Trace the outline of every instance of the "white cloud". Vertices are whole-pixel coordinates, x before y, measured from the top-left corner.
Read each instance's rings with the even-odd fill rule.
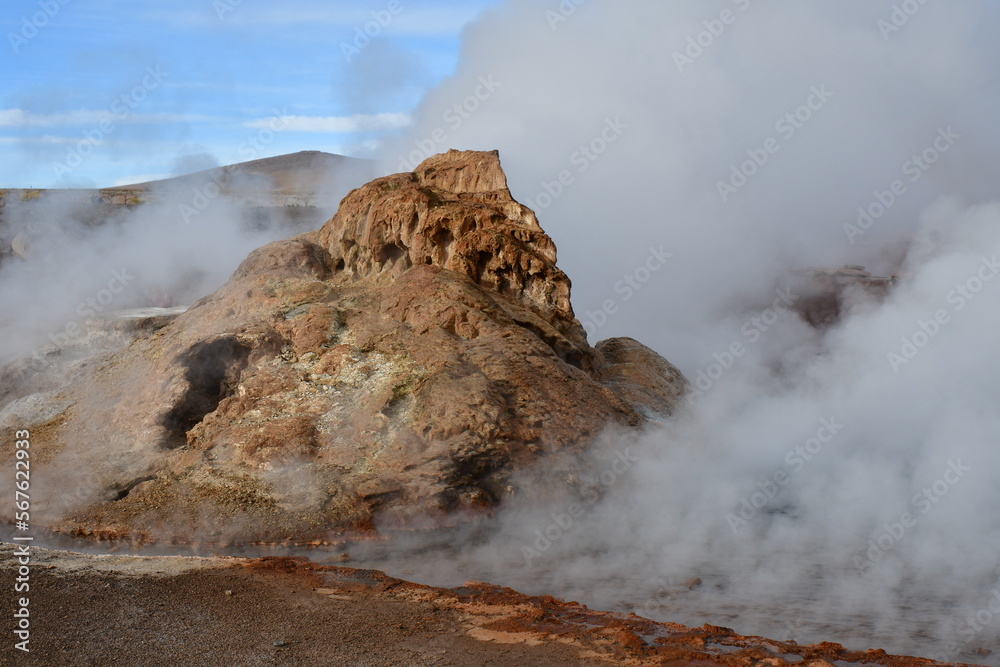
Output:
[[[255,120],[244,123],[245,127],[256,129],[268,128],[273,129],[279,128],[283,131],[289,131],[323,133],[343,133],[397,129],[409,126],[412,122],[409,113],[381,113],[379,114],[358,114],[347,116],[305,116],[289,115]]]
[[[13,127],[17,128],[38,127],[83,126],[98,125],[103,122],[140,124],[163,123],[186,123],[220,121],[222,118],[201,115],[170,113],[152,113],[146,114],[132,113],[124,117],[119,113],[108,110],[96,110],[80,109],[71,111],[54,113],[35,113],[16,108],[14,109],[0,109],[0,127]]]
[[[27,145],[40,146],[53,146],[73,144],[81,142],[81,137],[67,137],[46,135],[39,137],[0,137],[0,145],[14,145],[23,146]],[[104,142],[92,142],[99,144]]]
[[[384,18],[388,12],[387,2],[370,8],[317,6],[313,3],[307,2],[296,7],[254,7],[243,5],[223,14],[221,18],[215,11],[201,11],[197,10],[164,12],[154,9],[149,15],[152,20],[193,28],[220,25],[246,27],[277,27],[300,26],[321,27],[331,30],[352,31],[378,18],[373,13]],[[384,26],[386,34],[401,36],[452,36],[479,14],[491,2],[482,0],[478,2],[434,2],[418,7],[401,1],[402,9]]]

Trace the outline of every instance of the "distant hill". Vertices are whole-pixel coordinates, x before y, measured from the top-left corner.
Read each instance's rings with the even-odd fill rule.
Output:
[[[302,151],[296,153],[261,159],[220,167],[166,179],[104,189],[106,191],[130,191],[145,192],[164,189],[196,187],[207,182],[213,181],[223,186],[225,191],[262,191],[286,194],[298,194],[324,192],[331,184],[360,178],[360,182],[367,182],[374,174],[374,161],[355,158],[318,151]]]
[[[191,211],[199,210],[191,192],[196,191],[205,197],[209,187],[219,186],[219,192],[240,206],[247,226],[256,230],[271,228],[297,233],[318,228],[335,212],[337,204],[344,195],[375,177],[375,162],[317,151],[302,152],[261,159],[205,170],[166,179],[100,189],[0,189],[0,263],[14,255],[24,257],[29,254],[33,239],[44,234],[44,217],[35,217],[31,212],[53,200],[64,206],[72,206],[74,220],[88,227],[95,227],[144,203],[155,201],[175,201],[187,204]]]

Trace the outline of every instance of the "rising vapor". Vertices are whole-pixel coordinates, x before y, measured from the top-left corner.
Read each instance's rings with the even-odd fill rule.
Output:
[[[539,3],[509,0],[467,28],[459,72],[426,96],[410,132],[382,152],[386,172],[426,151],[499,148],[516,199],[531,204],[561,250],[560,263],[575,280],[574,304],[592,342],[615,335],[634,336],[676,363],[696,385],[682,412],[636,443],[607,438],[605,458],[586,464],[601,499],[591,503],[558,491],[517,501],[498,519],[498,533],[484,544],[459,549],[460,568],[431,559],[404,565],[440,582],[476,578],[693,624],[725,622],[740,631],[811,641],[829,639],[959,661],[988,661],[985,651],[1000,644],[999,414],[1000,354],[995,343],[1000,291],[1000,208],[987,157],[998,152],[996,48],[988,34],[996,8],[917,3],[713,2]],[[798,313],[808,295],[788,279],[800,269],[860,265],[893,285],[885,298],[848,293],[835,326],[810,327]],[[476,95],[484,76],[497,83],[490,96]],[[670,258],[652,271],[650,249]],[[635,463],[618,475],[625,450]]]

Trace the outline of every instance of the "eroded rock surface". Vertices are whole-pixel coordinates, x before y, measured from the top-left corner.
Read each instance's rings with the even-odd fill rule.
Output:
[[[607,340],[592,349],[570,306],[570,280],[556,266],[556,249],[531,211],[512,199],[496,152],[452,152],[425,160],[414,172],[380,178],[348,194],[336,215],[321,230],[266,246],[249,255],[225,286],[154,332],[77,373],[69,386],[44,396],[55,406],[35,431],[37,518],[64,533],[154,540],[302,540],[382,526],[433,527],[460,511],[489,509],[511,493],[511,472],[532,467],[557,453],[582,449],[606,427],[636,428],[669,414],[685,384],[681,373],[651,350],[630,339]]]

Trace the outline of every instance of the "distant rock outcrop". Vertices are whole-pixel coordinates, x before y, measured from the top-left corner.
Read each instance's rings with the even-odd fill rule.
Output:
[[[809,324],[818,330],[827,328],[839,323],[847,303],[863,298],[880,301],[885,299],[897,283],[898,275],[876,276],[866,271],[864,266],[846,265],[836,269],[802,269],[793,272],[783,280],[784,286],[794,297],[793,309]]]
[[[614,339],[591,347],[570,306],[570,280],[556,266],[556,248],[531,211],[512,199],[496,152],[451,152],[428,159],[413,172],[379,178],[347,195],[335,217],[320,230],[266,246],[249,255],[225,286],[161,328],[96,363],[75,370],[70,385],[46,396],[62,408],[34,428],[40,520],[61,531],[77,535],[192,540],[307,540],[375,526],[435,526],[456,511],[490,508],[512,492],[510,476],[562,451],[581,451],[607,426],[634,428],[669,413],[686,385],[681,373],[651,350],[630,339]]]

